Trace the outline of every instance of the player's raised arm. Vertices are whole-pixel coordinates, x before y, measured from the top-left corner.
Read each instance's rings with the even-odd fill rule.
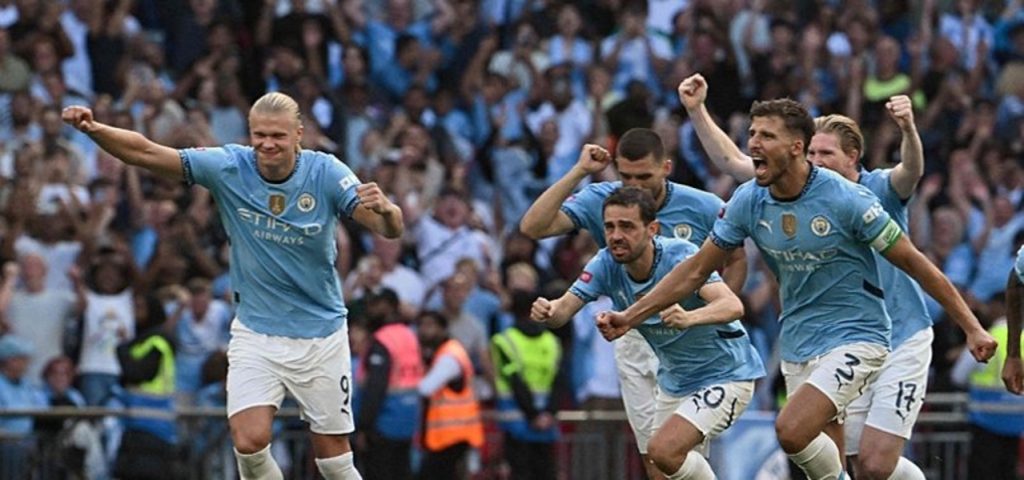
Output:
[[[707,240],[696,254],[674,267],[649,293],[622,312],[605,312],[598,317],[599,326],[619,328],[636,326],[648,318],[687,297],[700,288],[710,275],[728,259],[730,252]]]
[[[998,343],[981,325],[960,294],[947,277],[902,234],[895,222],[891,222],[872,244],[879,251],[894,265],[903,270],[918,282],[925,291],[939,302],[945,310],[964,332],[967,337],[967,344],[976,361],[986,362],[994,354]]]
[[[1011,269],[1006,290],[1007,347],[1007,353],[1001,376],[1008,391],[1018,395],[1024,394],[1024,365],[1021,358],[1020,351],[1022,322],[1021,309],[1021,300],[1024,293],[1024,286],[1021,282],[1015,269]]]
[[[530,316],[531,320],[544,324],[550,328],[559,328],[565,325],[584,305],[584,301],[570,292],[566,292],[563,296],[555,300],[550,300],[543,297],[540,297],[533,303]]]
[[[95,120],[91,109],[81,106],[72,106],[64,109],[61,116],[64,121],[89,136],[101,148],[128,165],[139,166],[161,176],[177,180],[184,180],[183,168],[177,150],[155,143],[139,133],[107,125]]]
[[[897,123],[902,135],[900,151],[901,161],[892,171],[890,179],[893,188],[901,198],[905,200],[910,198],[924,173],[924,156],[922,143],[914,122],[913,107],[910,98],[904,95],[899,95],[890,98],[885,107],[890,117]]]
[[[375,233],[390,239],[400,238],[404,231],[404,223],[401,209],[391,201],[374,181],[356,186],[356,192],[361,203],[352,211],[352,218]]]
[[[534,239],[539,239],[567,233],[574,229],[574,225],[569,216],[560,210],[561,206],[572,193],[574,188],[585,178],[606,168],[611,163],[611,155],[605,148],[587,143],[583,148],[576,164],[561,178],[541,194],[525,213],[520,223],[520,230],[528,236]]]
[[[708,88],[706,80],[699,74],[694,74],[682,81],[678,87],[679,100],[686,110],[699,140],[711,160],[716,166],[739,182],[746,182],[755,176],[754,167],[751,160],[714,121],[705,106]]]

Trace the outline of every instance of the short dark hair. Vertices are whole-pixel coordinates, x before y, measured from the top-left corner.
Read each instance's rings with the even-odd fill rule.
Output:
[[[616,189],[613,193],[606,198],[603,203],[602,214],[609,205],[626,207],[635,206],[639,207],[641,218],[645,225],[650,223],[656,220],[657,208],[652,194],[646,190],[638,187],[628,186]]]
[[[378,301],[383,301],[393,308],[398,308],[400,301],[395,291],[387,287],[367,293],[365,297],[365,301],[367,304]]]
[[[782,119],[786,129],[793,133],[801,135],[804,142],[804,151],[806,155],[811,139],[815,132],[815,121],[803,104],[788,98],[763,101],[754,101],[750,111],[750,118],[775,116]]]
[[[619,140],[616,148],[618,157],[633,161],[643,159],[649,155],[653,155],[655,161],[661,162],[665,156],[665,149],[662,140],[658,134],[649,128],[632,128],[625,133]]]
[[[425,318],[431,318],[439,324],[443,329],[447,330],[449,322],[447,317],[439,311],[431,310],[427,310],[419,313],[418,320],[421,321]]]

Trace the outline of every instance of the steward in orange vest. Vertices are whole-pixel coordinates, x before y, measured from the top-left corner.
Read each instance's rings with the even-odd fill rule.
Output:
[[[438,312],[424,312],[418,318],[418,334],[425,358],[430,363],[430,368],[419,385],[418,390],[426,400],[423,428],[423,448],[425,453],[418,477],[424,480],[469,478],[463,463],[469,448],[482,448],[484,441],[484,430],[480,415],[480,408],[473,389],[474,370],[468,354],[463,346],[456,340],[449,337],[447,329],[448,319]]]

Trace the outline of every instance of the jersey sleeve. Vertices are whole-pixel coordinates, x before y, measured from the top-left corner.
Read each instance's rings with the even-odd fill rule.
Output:
[[[333,155],[325,155],[323,161],[327,162],[326,175],[327,181],[326,192],[338,215],[342,213],[350,217],[359,203],[356,187],[362,183],[350,168]]]
[[[602,213],[604,199],[608,196],[606,185],[596,184],[591,184],[567,199],[560,208],[572,221],[576,229],[588,230],[593,234],[601,231],[603,224],[600,220]]]
[[[749,228],[752,197],[750,193],[751,189],[747,183],[738,188],[730,200],[721,210],[711,232],[710,238],[718,247],[729,250],[742,246],[743,242],[749,235]]]
[[[885,210],[877,196],[865,187],[855,184],[848,184],[853,190],[847,195],[841,196],[846,199],[835,206],[845,209],[853,238],[862,243],[869,244],[879,251],[883,251],[892,246],[901,235],[901,231]]]
[[[910,197],[905,199],[901,197],[892,185],[892,169],[884,169],[876,172],[879,177],[878,181],[885,187],[880,190],[884,192],[884,196],[879,195],[881,201],[901,206],[905,205],[909,202]],[[874,192],[877,190],[873,189],[871,190]]]
[[[722,199],[713,194],[709,194],[709,199],[705,202],[701,218],[698,220],[703,223],[706,232],[713,232],[715,223],[717,222],[720,213],[724,212],[726,204]],[[696,247],[700,247],[700,244],[695,243]]]
[[[589,261],[579,276],[569,288],[569,292],[581,299],[586,303],[592,302],[605,293],[605,289],[603,285],[604,276],[602,273],[604,270],[604,249],[603,249]]]
[[[188,185],[200,185],[209,189],[214,189],[216,185],[218,174],[232,162],[232,153],[229,146],[213,148],[188,148],[178,150],[182,165],[185,180]]]

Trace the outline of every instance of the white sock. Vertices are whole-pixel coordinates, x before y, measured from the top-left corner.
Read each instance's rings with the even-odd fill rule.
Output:
[[[824,433],[820,433],[806,448],[797,453],[788,455],[790,459],[800,467],[810,480],[835,480],[848,478],[842,468],[838,449],[834,442]]]
[[[270,445],[268,444],[264,449],[252,454],[241,454],[238,450],[234,450],[240,476],[242,480],[283,480],[283,474],[270,452]]]
[[[362,478],[360,474],[354,465],[353,454],[351,451],[338,456],[323,459],[319,458],[315,459],[318,469],[325,479],[330,480],[361,480]]]
[[[888,480],[925,480],[926,478],[922,471],[913,463],[904,457],[900,457],[896,466],[893,472],[889,477]]]
[[[717,480],[715,475],[706,459],[700,454],[691,450],[687,455],[682,465],[679,470],[672,474],[667,476],[668,480]]]

